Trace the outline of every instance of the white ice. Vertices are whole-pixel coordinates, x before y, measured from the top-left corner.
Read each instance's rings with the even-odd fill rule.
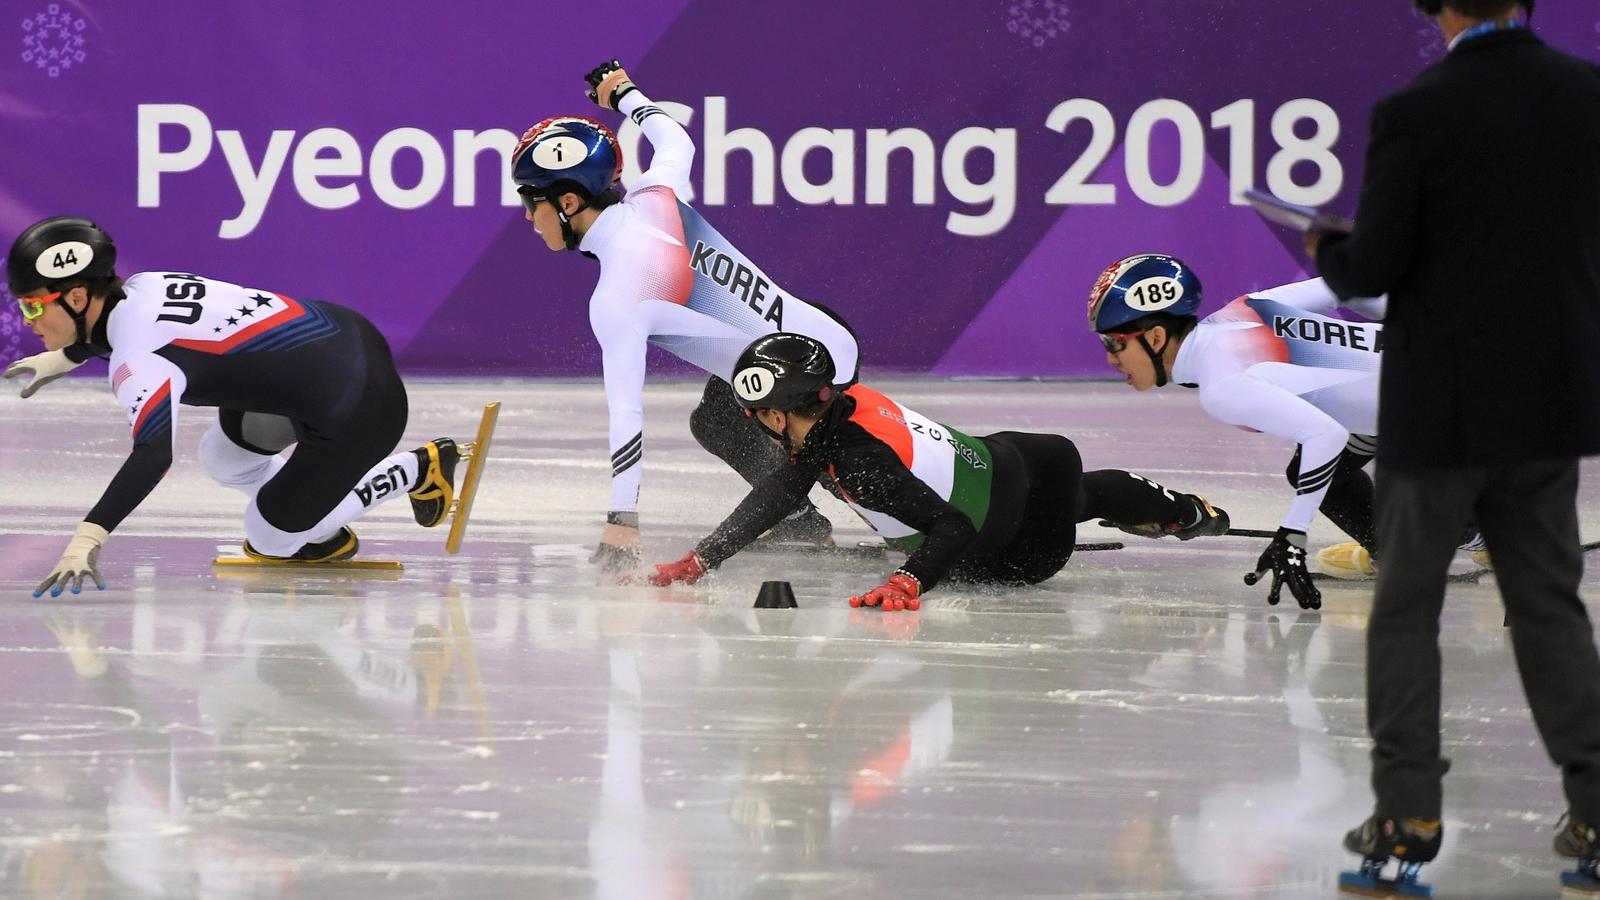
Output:
[[[1324,897],[1353,861],[1338,840],[1369,811],[1363,636],[1371,584],[1327,585],[1321,614],[1265,605],[1265,589],[1241,584],[1263,541],[1146,542],[1088,525],[1081,540],[1127,540],[1123,551],[1081,553],[1053,580],[1028,590],[938,589],[919,614],[848,609],[844,598],[876,583],[892,563],[747,554],[695,588],[618,587],[586,564],[609,492],[603,396],[595,383],[413,382],[408,446],[443,433],[468,438],[484,401],[505,405],[464,555],[452,558],[395,503],[359,525],[366,557],[402,559],[404,577],[212,572],[211,557],[239,540],[242,496],[209,484],[191,453],[210,416],[186,407],[174,471],[104,548],[108,590],[52,601],[30,595],[127,451],[125,417],[101,384],[55,384],[28,401],[0,394],[0,895],[8,897],[1074,897]],[[1445,668],[1446,846],[1423,876],[1448,897],[1556,897],[1561,866],[1548,842],[1565,802],[1525,709],[1492,580],[1452,587],[1441,626]],[[875,384],[923,413],[975,434],[1004,429],[1056,431],[1077,440],[1088,467],[1123,467],[1213,499],[1242,527],[1274,529],[1290,495],[1282,473],[1292,447],[1210,422],[1181,388],[1137,396],[1123,385],[907,380]],[[647,560],[675,559],[738,502],[744,483],[694,444],[685,422],[700,385],[671,382],[648,390],[643,511]],[[759,582],[793,581],[799,610],[751,610]],[[844,543],[870,536],[841,503],[819,498]],[[1600,539],[1600,506],[1592,483],[1580,498],[1584,536]],[[1319,521],[1313,545],[1342,539]]]

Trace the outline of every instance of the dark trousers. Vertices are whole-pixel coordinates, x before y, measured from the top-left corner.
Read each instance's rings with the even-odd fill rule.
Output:
[[[353,324],[359,333],[365,370],[357,404],[342,420],[331,423],[317,423],[227,409],[218,412],[224,433],[239,446],[266,454],[275,453],[294,442],[297,446],[281,470],[259,490],[255,500],[266,523],[293,534],[311,529],[335,508],[373,466],[394,452],[408,422],[408,396],[383,335],[363,319]]]
[[[1020,464],[1013,476],[1021,478],[1026,486],[1026,497],[1013,538],[995,553],[966,555],[950,572],[951,580],[1008,585],[1033,585],[1052,577],[1066,565],[1075,549],[1077,523],[1103,518],[1122,523],[1166,523],[1179,518],[1181,508],[1175,494],[1158,484],[1123,470],[1097,470],[1084,472],[1081,456],[1073,441],[1061,435],[1017,432],[1002,432],[981,437],[998,456],[1009,449]],[[997,509],[993,504],[988,515],[1018,515],[1018,511]]]
[[[1074,551],[1077,524],[1084,497],[1082,459],[1072,440],[1058,435],[1015,432],[1002,432],[981,437],[997,457],[1008,450],[1021,465],[1007,477],[1018,477],[1026,486],[1026,498],[1021,510],[989,509],[989,516],[1018,515],[1018,523],[1011,541],[989,553],[969,553],[957,562],[947,577],[958,582],[1012,585],[1032,585],[1052,577],[1064,567]]]
[[[1440,818],[1442,777],[1450,765],[1440,754],[1440,660],[1438,622],[1445,591],[1447,569],[1466,526],[1475,517],[1487,543],[1506,609],[1515,657],[1534,720],[1550,756],[1563,772],[1565,793],[1575,819],[1600,823],[1600,662],[1589,617],[1577,590],[1583,569],[1576,514],[1578,462],[1568,459],[1486,468],[1379,468],[1376,500],[1381,566],[1367,637],[1369,729],[1374,739],[1372,779],[1379,815]]]

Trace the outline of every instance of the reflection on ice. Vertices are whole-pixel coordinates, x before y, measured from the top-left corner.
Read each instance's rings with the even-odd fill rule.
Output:
[[[400,518],[363,523],[363,545],[407,562],[401,579],[211,572],[216,547],[237,539],[238,498],[210,488],[184,461],[105,552],[110,591],[68,604],[27,601],[34,568],[49,565],[94,488],[83,473],[116,465],[115,447],[89,439],[68,463],[44,453],[66,433],[96,436],[105,418],[88,391],[64,390],[56,423],[19,429],[17,404],[0,401],[0,427],[17,446],[0,463],[0,594],[0,679],[0,876],[5,897],[696,897],[1325,896],[1346,859],[1337,839],[1368,807],[1362,642],[1368,586],[1331,585],[1320,615],[1271,610],[1239,581],[1260,550],[1251,540],[1132,544],[1124,551],[1080,554],[1062,575],[1031,590],[935,591],[920,613],[848,609],[842,599],[883,575],[881,562],[744,555],[695,588],[617,587],[586,564],[607,473],[597,387],[444,384],[412,391],[418,435],[493,398],[506,403],[494,476],[483,488],[465,555],[447,560]],[[1550,896],[1560,867],[1545,851],[1561,801],[1555,775],[1538,749],[1512,672],[1493,585],[1453,587],[1443,622],[1450,842],[1428,876],[1449,896]],[[1078,437],[1087,461],[1163,474],[1183,467],[1245,526],[1269,526],[1281,505],[1282,447],[1221,432],[1179,404],[1162,411],[1162,444],[1127,440],[1135,429],[1112,386],[908,384],[894,389],[926,411],[986,428],[1057,428]],[[741,483],[695,447],[681,422],[696,392],[687,386],[652,393],[644,511],[648,557],[674,557],[737,500]],[[771,577],[794,583],[799,610],[751,610],[757,586]],[[847,539],[864,535],[838,504],[822,501]],[[1586,535],[1600,535],[1591,489],[1583,506]]]

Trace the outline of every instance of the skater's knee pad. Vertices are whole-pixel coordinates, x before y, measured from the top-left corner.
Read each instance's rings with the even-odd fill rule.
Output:
[[[272,465],[276,455],[265,455],[240,446],[227,435],[220,423],[214,423],[201,438],[199,445],[199,454],[202,466],[208,475],[220,485],[248,491],[259,486],[262,476]]]
[[[225,409],[218,412],[218,421],[223,432],[235,445],[259,454],[268,455],[279,453],[298,441],[292,421],[286,417],[270,414]]]

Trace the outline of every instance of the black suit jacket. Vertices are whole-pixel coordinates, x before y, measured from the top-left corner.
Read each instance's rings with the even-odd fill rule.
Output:
[[[1341,297],[1389,294],[1380,389],[1378,456],[1381,463],[1403,466],[1483,466],[1600,453],[1600,68],[1554,50],[1520,28],[1469,38],[1405,88],[1375,105],[1356,228],[1348,239],[1325,239],[1316,259],[1320,274]]]

